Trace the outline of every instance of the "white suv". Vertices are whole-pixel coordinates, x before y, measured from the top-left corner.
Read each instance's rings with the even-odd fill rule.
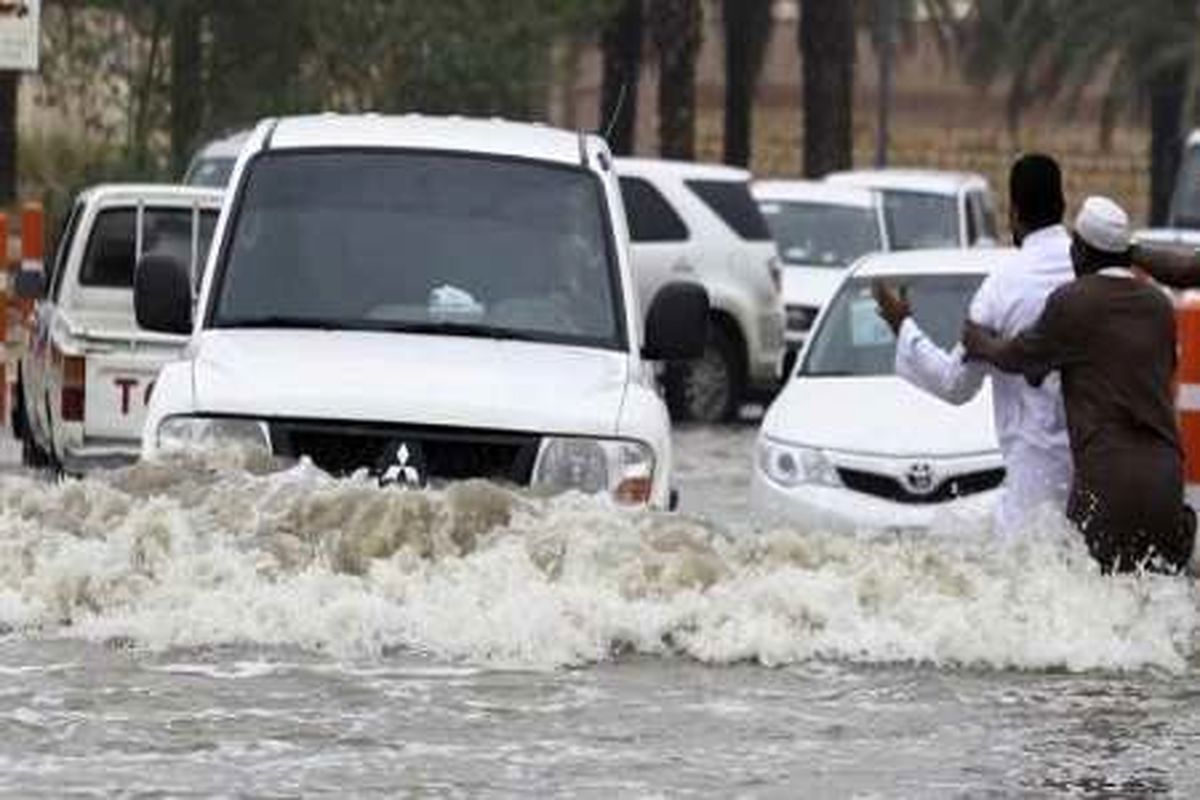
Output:
[[[235,167],[194,316],[185,267],[168,257],[147,256],[136,269],[135,304],[140,324],[158,331],[191,333],[185,359],[164,367],[152,397],[143,434],[143,455],[223,441],[289,461],[304,456],[332,475],[367,472],[383,482],[423,485],[476,477],[536,488],[606,495],[620,505],[666,507],[670,498],[669,420],[648,361],[696,357],[709,307],[703,290],[689,283],[664,288],[641,326],[628,259],[626,226],[617,181],[606,145],[597,137],[524,124],[451,118],[320,115],[264,121],[249,137]]]
[[[888,242],[891,250],[983,246],[996,245],[998,240],[993,193],[986,178],[976,173],[893,168],[876,170],[858,170],[830,174],[824,179],[833,184],[871,189],[881,195]]]
[[[717,423],[734,417],[743,402],[768,395],[777,388],[784,351],[784,314],[776,245],[750,191],[750,174],[742,169],[667,160],[618,159],[616,163],[630,229],[633,266],[643,309],[648,308],[662,286],[681,279],[696,281],[705,287],[710,297],[712,311],[704,357],[691,363],[670,363],[663,378],[668,403],[675,418]]]

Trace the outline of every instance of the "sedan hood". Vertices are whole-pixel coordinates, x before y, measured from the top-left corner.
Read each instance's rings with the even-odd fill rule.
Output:
[[[628,355],[620,351],[477,338],[348,331],[208,330],[192,343],[196,411],[276,418],[337,419],[607,436],[615,434],[629,370]]]
[[[935,457],[987,453],[998,449],[993,423],[990,384],[970,402],[957,408],[927,394],[894,376],[817,378],[800,376],[792,380],[770,408],[763,425],[763,434],[779,441],[837,451],[897,457]]]
[[[846,268],[826,267],[813,267],[786,265],[783,269],[783,297],[786,305],[796,305],[820,308],[827,304],[837,290],[846,274]]]

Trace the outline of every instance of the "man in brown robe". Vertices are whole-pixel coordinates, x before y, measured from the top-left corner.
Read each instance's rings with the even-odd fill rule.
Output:
[[[1092,554],[1105,572],[1150,569],[1176,571],[1187,566],[1193,548],[1195,517],[1184,505],[1182,459],[1174,405],[1173,380],[1176,363],[1175,319],[1171,302],[1157,287],[1139,280],[1130,270],[1129,224],[1127,214],[1107,198],[1091,197],[1083,205],[1073,233],[1072,259],[1077,279],[1052,293],[1036,326],[1014,339],[1004,340],[979,327],[968,325],[963,342],[970,357],[986,360],[1004,371],[1022,373],[1035,385],[1053,371],[1060,371],[1075,473],[1067,514],[1082,532]]]

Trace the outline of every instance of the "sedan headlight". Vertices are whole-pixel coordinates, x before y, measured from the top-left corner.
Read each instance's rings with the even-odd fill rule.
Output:
[[[757,448],[757,457],[760,470],[773,482],[783,487],[790,488],[805,484],[836,487],[843,485],[836,469],[822,451],[816,449],[784,444],[765,438],[760,438]]]
[[[556,492],[575,490],[588,494],[607,494],[619,504],[629,506],[645,505],[651,499],[655,464],[653,452],[647,445],[634,441],[576,438],[547,438],[542,443],[533,472],[533,487]]]
[[[158,450],[165,452],[189,451],[199,449],[235,449],[246,454],[271,456],[270,434],[265,423],[257,420],[240,418],[185,416],[173,416],[165,419],[160,423],[157,433]]]

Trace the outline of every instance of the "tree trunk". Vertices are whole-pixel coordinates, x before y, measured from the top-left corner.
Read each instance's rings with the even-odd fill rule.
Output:
[[[850,168],[853,161],[853,120],[852,113],[855,53],[855,0],[805,0],[801,4],[801,16],[798,37],[802,56],[804,131],[803,162],[804,174],[809,177],[820,177],[831,171]]]
[[[0,205],[8,206],[13,204],[17,198],[17,120],[18,88],[20,73],[13,71],[0,71]],[[6,260],[6,254],[0,254],[0,258]]]
[[[724,121],[724,162],[732,165],[748,166],[752,152],[754,98],[771,32],[771,0],[723,0],[723,20],[725,44],[725,61],[726,95]]]
[[[692,160],[695,156],[695,126],[696,104],[695,82],[697,61],[702,37],[702,9],[700,0],[650,0],[649,21],[659,58],[659,89],[658,98],[660,154],[666,158]]]
[[[602,34],[603,69],[600,108],[600,129],[606,132],[610,147],[616,155],[629,155],[634,151],[643,36],[642,0],[624,0],[618,12],[612,17]]]
[[[890,145],[891,115],[894,93],[894,68],[899,20],[898,15],[898,0],[876,0],[876,16],[875,47],[878,63],[878,96],[875,165],[878,169],[888,166]]]
[[[171,158],[172,174],[181,176],[196,145],[202,125],[202,95],[201,6],[194,0],[181,0],[175,5],[171,36],[172,56],[170,96]]]
[[[1150,158],[1151,164],[1150,207],[1150,226],[1160,226],[1166,224],[1183,146],[1183,112],[1185,107],[1188,81],[1186,65],[1162,70],[1150,79],[1148,86],[1151,122]]]

